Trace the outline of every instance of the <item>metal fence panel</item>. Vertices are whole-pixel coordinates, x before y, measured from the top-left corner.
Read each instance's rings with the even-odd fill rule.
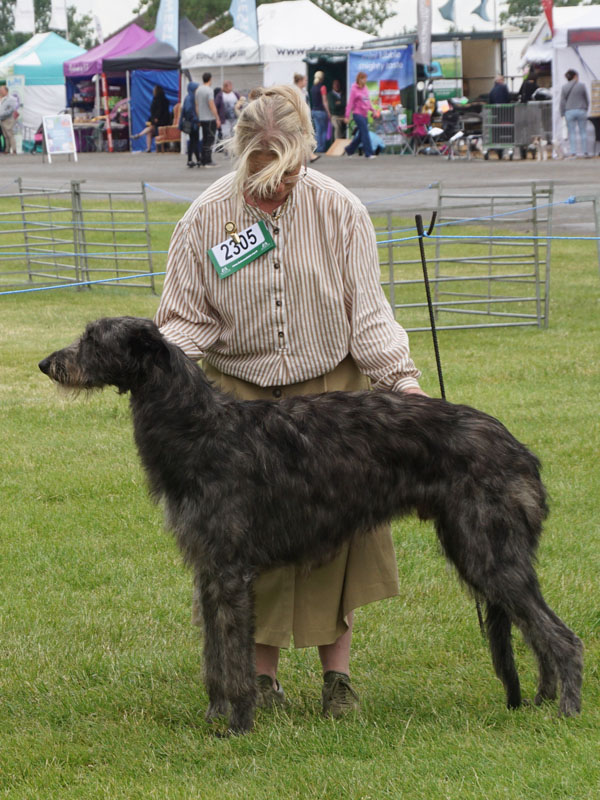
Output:
[[[437,327],[442,330],[526,326],[544,327],[548,325],[550,283],[550,240],[552,224],[553,183],[532,182],[528,191],[522,188],[501,194],[446,192],[441,184],[437,184],[437,226],[433,232],[434,239],[427,241],[427,254]],[[384,286],[396,317],[408,331],[430,330],[420,259],[414,231],[398,231],[398,218],[388,211],[384,216],[385,223],[378,231],[380,257]],[[513,230],[520,238],[504,238]],[[473,234],[479,238],[468,239]]]
[[[36,186],[26,186],[21,179],[17,179],[15,192],[0,195],[0,231],[2,235],[0,246],[0,290],[5,291],[54,285],[90,283],[101,280],[110,285],[112,279],[124,279],[122,285],[155,290],[148,210],[144,185],[137,191],[122,192],[87,190],[77,181],[72,181],[69,187],[54,190]]]

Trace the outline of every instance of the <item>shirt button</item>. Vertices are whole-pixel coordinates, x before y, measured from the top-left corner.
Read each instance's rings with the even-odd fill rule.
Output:
[[[282,305],[282,301],[277,299],[276,304],[277,307],[281,307]]]
[[[274,397],[278,398],[282,396],[282,392],[281,388],[277,387],[279,388],[275,388],[272,393]]]
[[[275,227],[273,230],[273,232],[275,235],[279,234],[280,230],[279,227]]]
[[[280,268],[280,264],[279,262],[275,262],[273,266],[274,266],[274,269],[278,269]]]

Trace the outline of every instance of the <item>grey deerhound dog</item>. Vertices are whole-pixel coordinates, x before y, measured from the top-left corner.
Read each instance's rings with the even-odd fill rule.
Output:
[[[253,580],[261,570],[289,563],[321,564],[333,556],[343,542],[395,517],[416,511],[421,519],[433,520],[441,546],[461,578],[486,605],[486,626],[495,670],[505,688],[509,708],[521,705],[521,691],[511,643],[511,625],[518,626],[540,664],[536,704],[555,697],[560,682],[560,712],[568,716],[580,711],[582,643],[544,602],[534,567],[535,553],[547,507],[537,459],[497,420],[472,408],[422,396],[378,391],[328,394],[271,401],[240,401],[213,388],[198,365],[165,339],[151,321],[125,317],[102,319],[88,325],[80,340],[40,361],[40,369],[60,385],[78,390],[115,386],[120,393],[129,392],[137,446],[154,497],[164,499],[169,524],[200,588],[205,632],[205,680],[209,697],[208,720],[227,714],[231,731],[244,732],[252,729],[255,705]]]

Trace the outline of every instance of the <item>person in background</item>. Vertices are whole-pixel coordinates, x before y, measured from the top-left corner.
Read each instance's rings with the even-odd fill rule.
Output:
[[[578,128],[582,152],[587,158],[587,117],[589,105],[589,98],[585,84],[580,82],[577,71],[570,69],[565,74],[567,83],[562,86],[560,100],[560,114],[565,117],[568,133],[570,152],[570,158],[575,158],[577,154],[576,132]]]
[[[134,135],[130,138],[135,139],[146,136],[146,152],[150,153],[152,149],[152,140],[158,133],[159,126],[167,126],[171,124],[172,118],[167,97],[162,86],[156,83],[153,92],[153,97],[150,109],[150,118],[146,123],[146,127],[140,132]]]
[[[368,124],[368,111],[375,112],[371,102],[367,85],[367,74],[358,71],[355,82],[352,86],[345,112],[345,123],[348,124],[351,113],[356,125],[356,132],[351,142],[345,149],[346,156],[352,156],[360,144],[365,158],[375,158],[370,138]]]
[[[375,232],[366,207],[340,183],[305,166],[315,144],[309,108],[294,86],[274,86],[250,101],[240,116],[232,142],[237,169],[216,181],[195,201],[177,225],[170,244],[165,284],[155,320],[164,336],[194,359],[202,359],[206,376],[220,388],[242,399],[276,401],[290,396],[367,388],[369,378],[375,388],[423,394],[418,382],[419,373],[410,356],[407,334],[395,319],[382,288]],[[280,648],[295,647],[318,646],[323,673],[322,714],[337,718],[358,708],[359,699],[350,681],[350,655],[354,608],[398,594],[397,565],[389,524],[345,544],[333,561],[310,570],[292,565],[265,571],[254,580],[256,622],[255,639],[258,706],[267,707],[285,703],[285,693],[277,678]],[[231,220],[242,232],[261,221],[276,246],[225,278],[220,278],[207,253],[226,238],[225,224]],[[196,585],[195,610],[200,587]]]
[[[205,72],[202,76],[203,83],[196,91],[195,97],[196,105],[196,113],[199,120],[202,131],[202,138],[201,161],[202,165],[206,167],[212,167],[216,166],[212,160],[212,148],[215,141],[217,131],[221,126],[221,121],[215,104],[213,88],[211,88],[212,76],[210,72]]]
[[[187,151],[187,167],[201,166],[199,134],[200,132],[200,124],[196,112],[195,93],[199,86],[195,81],[188,84],[187,94],[183,104],[179,122],[179,129],[188,134]],[[195,164],[194,162],[193,157],[195,157]]]
[[[508,88],[505,83],[504,75],[497,75],[495,79],[494,85],[489,94],[489,104],[506,104],[510,103],[510,96]]]
[[[328,95],[328,105],[331,116],[331,122],[333,129],[333,135],[334,139],[345,138],[345,123],[344,119],[345,105],[345,98],[342,92],[341,80],[335,78],[332,83],[332,88]]]
[[[233,85],[231,80],[225,80],[222,89],[215,95],[215,103],[221,124],[221,132],[223,138],[228,138],[232,135],[237,119],[235,110],[237,102],[240,98],[240,94],[233,90]]]
[[[538,87],[535,71],[532,66],[524,79],[518,93],[518,101],[525,104],[531,100]]]
[[[305,74],[299,73],[294,73],[294,84],[296,87],[302,94],[307,103],[309,103],[308,93],[307,86],[307,78]]]
[[[305,74],[299,73],[295,73],[293,78],[295,87],[299,90],[309,106],[310,104],[307,87],[307,78]],[[309,163],[313,163],[320,159],[320,154],[312,153],[309,159]]]
[[[16,144],[14,135],[15,115],[18,105],[16,99],[11,96],[7,87],[4,85],[0,87],[0,125],[5,141],[5,153],[17,154]]]
[[[327,141],[327,131],[330,118],[330,112],[327,97],[327,90],[324,81],[324,73],[320,70],[314,73],[313,85],[310,91],[310,98],[312,113],[312,117],[317,144],[316,149],[316,153],[321,153],[325,152]]]

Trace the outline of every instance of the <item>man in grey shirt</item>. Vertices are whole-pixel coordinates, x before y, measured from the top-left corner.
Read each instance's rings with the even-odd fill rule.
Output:
[[[202,77],[203,83],[196,91],[195,97],[196,107],[196,111],[202,130],[202,140],[201,163],[204,166],[211,167],[216,166],[212,161],[212,147],[215,140],[216,131],[221,124],[214,100],[214,93],[211,86],[212,76],[210,72],[205,72]]]
[[[16,145],[13,130],[15,122],[14,112],[17,110],[17,101],[10,95],[7,86],[0,86],[0,125],[5,141],[5,148],[6,152],[16,154]]]
[[[578,73],[571,69],[564,74],[568,82],[562,86],[560,100],[560,114],[565,117],[568,133],[571,159],[577,156],[576,140],[576,130],[578,126],[582,152],[587,158],[587,114],[589,106],[589,99],[585,84],[579,82]]]

